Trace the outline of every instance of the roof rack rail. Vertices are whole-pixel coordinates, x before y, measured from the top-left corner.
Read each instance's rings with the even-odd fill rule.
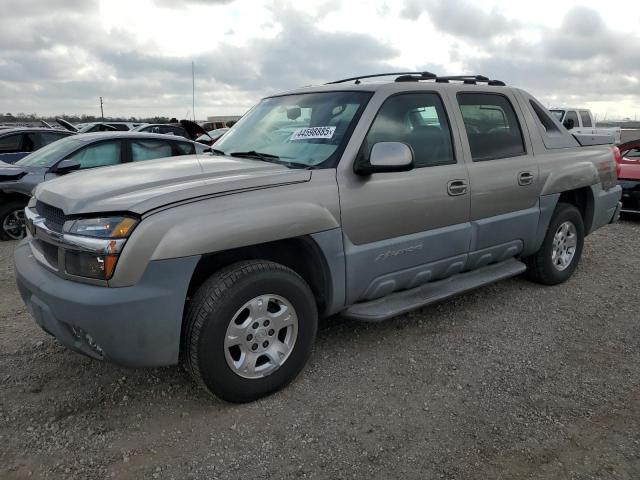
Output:
[[[395,72],[376,74],[365,75],[343,79],[330,82],[327,82],[326,85],[333,84],[343,83],[351,81],[355,81],[356,84],[359,84],[362,79],[373,78],[398,75],[403,76],[408,76],[419,75],[421,79],[425,80],[429,79],[433,79],[437,78],[435,74],[429,72],[423,71],[425,72]]]
[[[448,83],[451,81],[459,81],[465,84],[470,84],[485,83],[491,86],[506,86],[505,82],[498,80],[494,80],[482,75],[439,76],[425,70],[424,72],[398,72],[375,74],[353,77],[326,83],[326,85],[342,83],[353,81],[357,84],[360,84],[362,79],[390,76],[398,75],[394,82],[417,82],[423,80],[434,80],[438,83]]]

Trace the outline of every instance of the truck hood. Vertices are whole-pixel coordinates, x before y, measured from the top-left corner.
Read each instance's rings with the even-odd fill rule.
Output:
[[[34,193],[38,200],[60,208],[68,215],[108,212],[130,212],[141,214],[163,206],[195,198],[213,196],[275,186],[309,181],[312,173],[308,170],[290,169],[285,166],[256,160],[204,154],[168,158],[120,165],[73,173],[39,185]]]

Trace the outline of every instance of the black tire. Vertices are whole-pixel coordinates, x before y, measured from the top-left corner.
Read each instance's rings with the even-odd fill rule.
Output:
[[[309,287],[301,277],[289,268],[271,261],[253,260],[235,263],[212,275],[197,291],[187,306],[182,347],[182,361],[185,368],[205,389],[226,401],[237,403],[249,402],[270,394],[282,388],[292,381],[304,367],[311,353],[317,332],[318,316],[314,297]],[[265,377],[252,379],[244,378],[232,370],[225,356],[224,340],[228,327],[234,316],[245,303],[258,296],[268,294],[280,295],[292,304],[298,319],[297,336],[288,357],[277,369]]]
[[[4,225],[6,220],[8,216],[17,211],[22,210],[26,207],[27,203],[26,201],[17,200],[13,200],[6,203],[0,204],[0,240],[17,240],[18,238],[13,238],[5,229]],[[24,238],[25,233],[24,224],[22,227],[22,234],[20,238]]]
[[[584,226],[582,217],[578,209],[574,205],[563,203],[559,203],[550,222],[545,238],[539,250],[533,255],[523,260],[528,267],[525,276],[531,280],[546,285],[554,285],[562,283],[569,279],[576,269],[581,257],[584,243]],[[556,233],[560,226],[566,222],[571,222],[575,228],[576,241],[575,252],[569,264],[563,270],[559,270],[554,264],[552,260],[553,244]]]

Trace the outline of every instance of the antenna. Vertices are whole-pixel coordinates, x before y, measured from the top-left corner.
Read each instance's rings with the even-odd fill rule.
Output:
[[[192,60],[192,111],[193,119],[194,123],[196,121],[195,110],[195,76],[194,67],[194,63]]]
[[[100,103],[101,117],[101,121],[104,121],[103,104],[103,98],[101,95],[99,98]]]

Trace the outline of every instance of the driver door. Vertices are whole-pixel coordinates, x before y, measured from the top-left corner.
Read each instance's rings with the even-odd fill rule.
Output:
[[[401,142],[410,146],[414,154],[415,168],[410,171],[375,173],[366,176],[355,174],[352,165],[342,166],[338,174],[347,274],[347,304],[384,296],[396,290],[411,288],[427,282],[447,277],[463,270],[470,242],[468,178],[467,170],[460,153],[459,136],[452,131],[444,103],[438,94],[419,91],[394,95],[387,98],[380,108],[356,158],[356,162],[367,162],[373,145],[379,142]]]

